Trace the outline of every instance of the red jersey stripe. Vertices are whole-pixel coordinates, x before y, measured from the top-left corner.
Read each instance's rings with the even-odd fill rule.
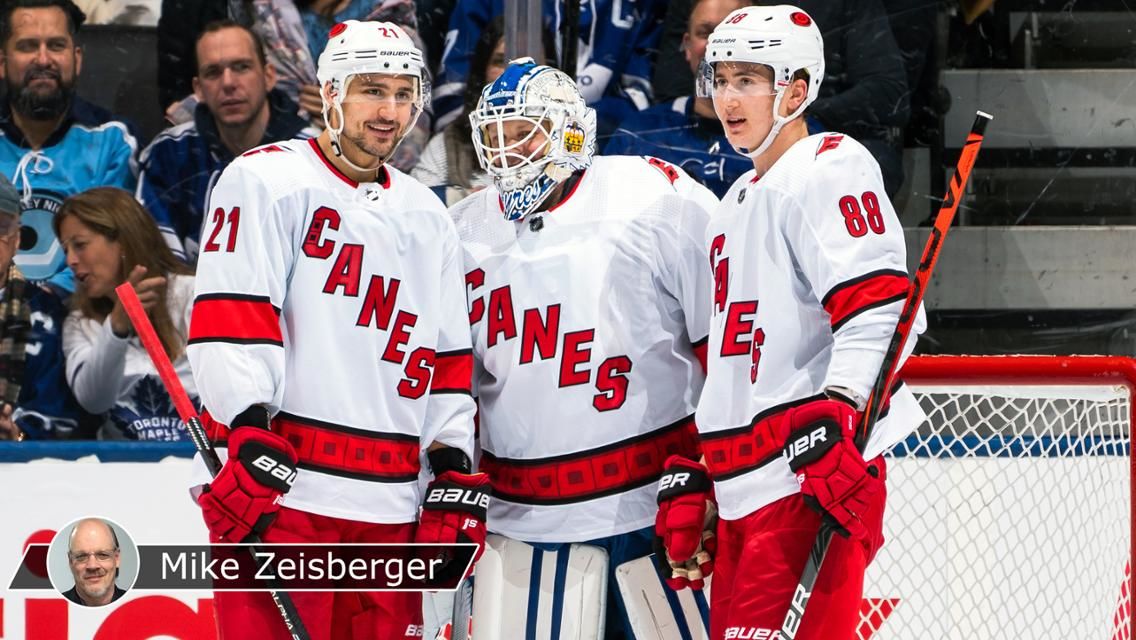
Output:
[[[890,270],[880,270],[843,283],[833,288],[824,298],[822,303],[829,315],[832,327],[834,332],[858,314],[873,308],[905,299],[910,286],[910,281],[906,273]]]
[[[470,394],[473,371],[473,358],[471,350],[461,350],[436,354],[433,375],[431,381],[431,393],[461,393]]]
[[[195,300],[191,317],[189,343],[210,342],[221,342],[283,345],[278,310],[271,303],[267,297],[257,296],[218,294],[201,295]]]
[[[499,458],[486,451],[481,454],[480,469],[489,474],[495,497],[520,504],[537,505],[555,505],[576,503],[625,492],[657,481],[661,475],[664,463],[670,455],[679,454],[695,459],[699,457],[698,434],[692,415],[652,432],[594,449],[541,459],[513,459]]]
[[[396,483],[413,482],[417,479],[419,468],[419,443],[416,437],[403,434],[368,431],[350,427],[312,420],[281,412],[272,421],[271,430],[287,439],[296,451],[301,469],[308,469],[328,474],[368,481]]]

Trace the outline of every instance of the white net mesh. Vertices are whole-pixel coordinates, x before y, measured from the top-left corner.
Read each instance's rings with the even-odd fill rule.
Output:
[[[1025,385],[1006,378],[976,387],[953,383],[934,387],[909,380],[930,419],[916,434],[894,449],[888,461],[888,511],[885,520],[886,544],[868,570],[860,638],[891,639],[1098,638],[1112,640],[1128,637],[1130,605],[1126,579],[1131,545],[1129,433],[1131,417],[1131,390],[1107,380],[1095,384]]]

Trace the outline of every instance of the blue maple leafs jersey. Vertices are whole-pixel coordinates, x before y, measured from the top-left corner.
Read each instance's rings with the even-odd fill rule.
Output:
[[[25,356],[24,377],[13,418],[22,431],[31,439],[68,438],[86,434],[78,433],[86,423],[86,414],[81,410],[65,380],[62,346],[62,326],[69,311],[66,301],[47,289],[30,284],[25,292],[25,298],[30,310],[30,324]]]

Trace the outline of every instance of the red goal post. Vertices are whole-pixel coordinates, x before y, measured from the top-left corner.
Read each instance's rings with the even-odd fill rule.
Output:
[[[889,454],[887,541],[867,573],[861,638],[1094,638],[1136,640],[1136,630],[1131,613],[1131,561],[1135,552],[1132,510],[1136,466],[1131,455],[1132,424],[1136,423],[1136,359],[1100,356],[932,356],[910,358],[899,376],[916,394],[930,419]]]

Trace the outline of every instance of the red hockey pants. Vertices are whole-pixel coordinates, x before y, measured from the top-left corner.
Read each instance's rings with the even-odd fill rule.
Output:
[[[720,520],[717,531],[718,547],[711,589],[711,639],[716,640],[746,638],[773,640],[781,627],[821,522],[820,516],[806,505],[798,493],[770,504],[736,521]],[[883,543],[882,521],[887,491],[882,491],[873,497],[869,513],[861,514],[870,534],[865,540],[851,541],[839,535],[834,535],[797,635],[797,640],[852,640],[858,625],[865,569]],[[875,463],[887,477],[882,456]]]
[[[414,592],[290,592],[291,597],[312,640],[420,638],[422,633],[422,614],[421,593]],[[408,543],[413,541],[415,524],[373,524],[317,515],[284,507],[264,537],[264,542],[294,544],[311,543]],[[268,640],[292,640],[268,592],[217,592],[213,598],[219,638],[226,640],[257,638]]]

